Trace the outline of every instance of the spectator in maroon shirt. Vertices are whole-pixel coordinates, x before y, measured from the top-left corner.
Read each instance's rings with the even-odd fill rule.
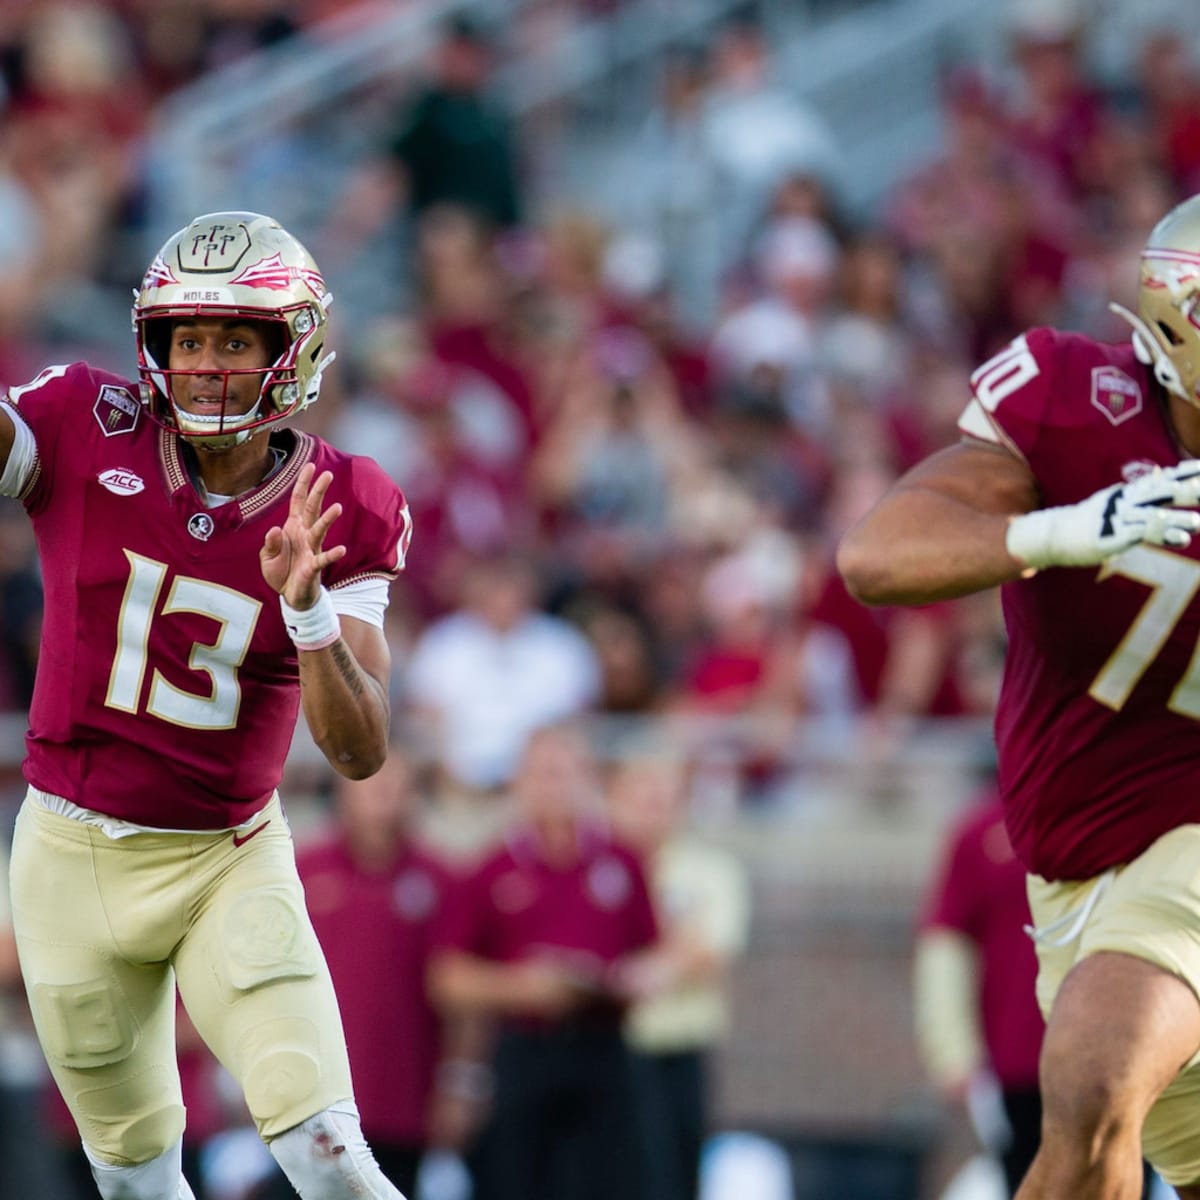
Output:
[[[636,1195],[642,1176],[632,1115],[632,1069],[620,1027],[627,1001],[640,994],[657,928],[646,881],[635,855],[613,840],[589,807],[595,800],[591,757],[583,737],[573,728],[555,725],[536,732],[528,743],[514,784],[520,819],[502,845],[481,863],[452,898],[441,947],[431,964],[430,983],[435,1001],[448,1013],[489,1015],[498,1023],[493,1110],[481,1153],[481,1186],[489,1200],[608,1200]]]
[[[1039,1146],[1042,1105],[1038,1084],[1038,1062],[1045,1027],[1034,996],[1037,967],[1033,944],[1024,931],[1030,920],[1024,869],[1015,857],[1006,832],[999,800],[993,793],[952,828],[927,897],[916,948],[916,1008],[918,1043],[930,1077],[949,1101],[971,1105],[981,1138],[999,1151],[1010,1194],[1014,1194]],[[1007,1125],[985,1128],[979,1098],[998,1088]]]
[[[1014,148],[1032,162],[1050,169],[1074,201],[1085,200],[1092,187],[1092,156],[1111,119],[1101,95],[1089,77],[1084,57],[1086,30],[1083,7],[1072,2],[1047,3],[1043,0],[1017,0],[1010,15],[1012,56],[1018,72],[1017,90],[1009,107],[1009,134]]]
[[[1200,74],[1194,61],[1188,39],[1179,30],[1164,28],[1156,31],[1145,39],[1138,56],[1138,83],[1146,109],[1142,135],[1149,140],[1179,191],[1188,194],[1200,188]]]

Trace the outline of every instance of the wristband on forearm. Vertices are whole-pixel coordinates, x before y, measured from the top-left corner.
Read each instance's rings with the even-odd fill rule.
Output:
[[[1035,511],[1010,518],[1006,534],[1006,548],[1009,554],[1028,568],[1039,569],[1056,562],[1055,521],[1058,514],[1055,509]]]
[[[340,621],[328,590],[322,586],[319,591],[317,600],[311,608],[300,610],[292,608],[281,594],[280,605],[285,627],[297,649],[303,651],[316,651],[332,645],[341,635]]]

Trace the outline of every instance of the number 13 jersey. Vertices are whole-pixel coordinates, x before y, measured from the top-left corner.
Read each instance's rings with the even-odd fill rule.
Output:
[[[327,543],[347,545],[347,555],[322,574],[329,590],[374,577],[391,580],[403,566],[410,526],[403,495],[372,460],[345,454],[298,430],[275,432],[273,442],[287,455],[280,467],[253,491],[207,509],[189,476],[180,439],[151,421],[136,399],[135,385],[81,363],[47,370],[30,384],[11,390],[9,401],[35,437],[36,450],[20,496],[33,523],[42,565],[45,611],[24,770],[29,783],[94,811],[142,825],[184,829],[223,829],[243,822],[264,805],[279,782],[299,708],[298,658],[282,622],[278,596],[262,577],[258,556],[267,530],[287,519],[291,490],[304,463],[334,474],[325,502],[344,505]]]
[[[1009,646],[996,719],[1000,783],[1012,845],[1027,869],[1050,880],[1088,878],[1136,856],[1166,831],[1200,818],[1200,539],[1183,551],[1140,544],[1093,568],[1050,568],[1001,589]],[[1186,458],[1172,435],[1161,390],[1128,345],[1105,345],[1079,335],[1037,328],[1018,340],[972,375],[973,398],[958,424],[965,435],[1003,446],[1029,464],[1046,507],[1076,503],[1104,487]]]

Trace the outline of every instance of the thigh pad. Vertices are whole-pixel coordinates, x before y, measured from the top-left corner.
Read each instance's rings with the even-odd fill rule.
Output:
[[[223,918],[219,946],[221,971],[229,987],[236,993],[243,993],[268,984],[290,979],[301,979],[313,976],[319,968],[311,939],[306,936],[306,920],[299,909],[299,899],[290,888],[265,886],[236,897]]]

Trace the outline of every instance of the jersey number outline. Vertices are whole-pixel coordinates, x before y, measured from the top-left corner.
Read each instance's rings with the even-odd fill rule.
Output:
[[[242,699],[238,671],[248,653],[262,607],[260,602],[230,588],[190,576],[177,575],[158,616],[166,617],[173,613],[194,613],[212,618],[221,626],[213,643],[193,642],[188,661],[190,669],[208,674],[212,686],[208,695],[179,689],[154,668],[145,707],[145,713],[175,725],[202,730],[223,730],[235,728]],[[168,564],[124,550],[131,569],[117,621],[117,643],[104,705],[135,715],[139,710],[148,662],[150,631],[158,609],[158,600],[169,571]]]
[[[1120,642],[1089,687],[1088,694],[1098,702],[1115,711],[1120,711],[1151,663],[1158,655],[1190,604],[1200,590],[1200,562],[1149,546],[1137,545],[1103,563],[1096,578],[1098,582],[1117,574],[1146,585],[1152,590]],[[1192,719],[1200,720],[1200,642],[1199,638],[1187,669],[1168,700],[1167,709]]]
[[[33,380],[23,384],[12,386],[6,391],[10,401],[19,408],[19,401],[21,397],[40,388],[55,379],[63,377],[70,368],[70,364],[58,364],[45,367]]]
[[[1152,590],[1123,637],[1087,690],[1090,697],[1114,711],[1120,711],[1200,590],[1200,563],[1147,545],[1137,545],[1103,563],[1096,578],[1098,583],[1116,574],[1146,585]],[[986,411],[994,412],[1000,403],[1039,375],[1038,364],[1023,334],[974,372],[971,380],[977,399]],[[1169,710],[1200,721],[1200,638],[1185,672],[1166,703]]]
[[[971,374],[971,383],[975,395],[988,413],[994,412],[1001,402],[1040,375],[1039,364],[1027,344],[1026,335],[1022,335],[1015,339],[1004,349],[985,362]]]

